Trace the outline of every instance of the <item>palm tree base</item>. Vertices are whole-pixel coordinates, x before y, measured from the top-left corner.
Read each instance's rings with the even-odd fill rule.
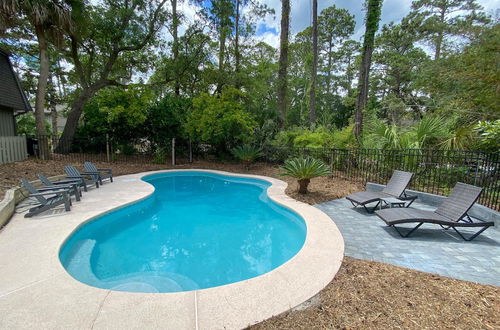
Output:
[[[297,181],[299,186],[298,192],[302,194],[307,194],[308,190],[307,189],[310,182],[310,179],[301,179]]]

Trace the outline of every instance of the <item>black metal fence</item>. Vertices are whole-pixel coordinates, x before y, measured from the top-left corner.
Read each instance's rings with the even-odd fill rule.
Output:
[[[291,148],[270,146],[263,149],[264,159],[267,163],[280,164],[286,159],[299,156],[311,156],[325,161],[332,168],[333,176],[364,183],[369,182],[385,184],[395,169],[416,173],[409,187],[415,190],[447,196],[457,181],[480,186],[484,189],[478,203],[500,211],[500,152],[488,153],[477,151],[460,151],[417,149],[397,150],[363,149],[307,148]],[[39,136],[28,138],[28,150],[35,157],[41,157],[42,146],[46,145],[47,153],[46,158],[74,162],[89,161],[168,164],[177,159],[179,163],[192,161],[192,157],[198,158],[211,159],[217,151],[210,144],[192,144],[183,140],[177,140],[174,147],[171,140],[164,143],[161,147],[153,146],[147,140],[138,140],[123,142],[115,141],[105,136],[86,138],[75,138],[71,143],[54,136]]]
[[[271,147],[264,150],[266,161],[273,163],[280,163],[289,157],[304,156],[309,156],[321,159],[330,165],[334,176],[365,183],[369,181],[376,183],[385,184],[395,169],[413,172],[415,175],[410,185],[410,189],[441,195],[448,195],[456,182],[463,182],[479,186],[484,189],[478,203],[500,211],[500,153],[488,153],[477,151],[460,151],[417,149],[395,150],[367,149],[353,149],[291,148]]]

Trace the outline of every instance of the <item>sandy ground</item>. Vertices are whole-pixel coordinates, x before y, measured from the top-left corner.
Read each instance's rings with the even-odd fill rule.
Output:
[[[301,307],[272,318],[252,327],[256,329],[362,329],[399,328],[422,329],[428,328],[481,329],[500,329],[500,288],[447,278],[381,263],[354,259],[346,257],[340,270],[333,281],[315,297]],[[277,177],[289,183],[287,194],[306,203],[314,204],[342,197],[352,192],[362,190],[360,183],[327,177],[312,179],[310,186],[310,194],[302,195],[296,193],[296,182],[291,178],[279,176],[279,169],[265,164],[254,164],[248,173]],[[21,177],[32,180],[36,179],[36,173],[51,175],[61,174],[65,162],[28,160],[22,162],[0,165],[0,197],[8,187],[17,185]],[[149,164],[95,163],[99,167],[112,167],[115,176],[146,171],[172,168],[172,166]],[[192,164],[179,165],[175,168],[203,168],[245,173],[245,169],[240,164],[198,161]]]

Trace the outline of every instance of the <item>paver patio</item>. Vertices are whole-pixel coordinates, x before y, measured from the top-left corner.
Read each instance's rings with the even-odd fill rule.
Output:
[[[425,224],[416,231],[408,238],[403,238],[392,228],[388,226],[374,214],[367,213],[362,207],[354,208],[350,202],[344,198],[315,205],[321,210],[329,215],[340,229],[345,241],[345,255],[354,258],[377,261],[458,279],[500,286],[500,229],[495,226],[487,230],[471,242],[464,241],[451,230],[446,231],[435,225]],[[421,203],[415,202],[411,207],[430,210],[435,209]]]

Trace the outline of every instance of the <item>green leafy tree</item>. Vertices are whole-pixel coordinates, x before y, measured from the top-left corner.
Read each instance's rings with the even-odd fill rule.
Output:
[[[250,141],[257,124],[252,115],[246,111],[243,98],[245,97],[244,93],[235,89],[230,88],[223,91],[220,97],[212,96],[208,94],[203,94],[193,99],[193,107],[187,117],[184,129],[189,137],[194,141],[206,143],[214,145],[219,152],[225,152],[238,144]]]
[[[83,123],[78,129],[78,136],[87,138],[98,137],[103,138],[107,133],[112,140],[119,144],[125,144],[144,136],[145,132],[144,128],[148,117],[148,110],[151,106],[154,95],[152,90],[146,87],[138,85],[133,85],[126,88],[114,87],[103,89],[85,105],[82,119]]]
[[[482,7],[478,4],[476,0],[417,0],[412,3],[413,12],[409,15],[414,19],[420,23],[420,30],[423,38],[434,48],[434,59],[436,60],[440,58],[444,48],[450,45],[445,42],[455,36],[464,37],[475,34],[475,29],[479,26],[489,22],[489,18],[481,11]]]
[[[79,122],[85,104],[101,89],[111,86],[125,86],[134,73],[148,71],[146,63],[151,60],[152,53],[148,49],[154,44],[159,30],[167,18],[163,7],[167,0],[150,1],[140,0],[131,2],[127,0],[114,1],[107,0],[86,6],[84,13],[80,18],[78,28],[68,31],[69,39],[67,54],[68,59],[74,66],[74,78],[78,88],[67,117],[67,121],[61,137],[65,142],[58,145],[55,151],[61,153],[68,152]]]
[[[424,70],[429,63],[428,57],[422,49],[415,47],[415,43],[417,40],[415,27],[410,25],[407,21],[403,20],[401,24],[390,23],[383,26],[381,32],[376,39],[376,48],[373,55],[374,69],[373,80],[376,84],[377,93],[381,94],[380,103],[381,107],[379,114],[395,123],[399,123],[407,113],[413,114],[413,119],[421,119],[425,103],[422,97],[421,92],[417,83],[419,78],[420,73]]]
[[[326,72],[326,84],[325,93],[332,93],[332,76],[335,71],[340,71],[341,56],[344,54],[340,54],[339,50],[343,45],[347,38],[353,34],[355,26],[354,16],[349,13],[346,9],[340,9],[333,5],[322,10],[319,19],[319,33],[320,49],[323,54],[322,59],[321,71]],[[346,54],[349,59],[352,57],[352,53]]]
[[[166,148],[170,143],[172,138],[176,138],[178,140],[185,138],[185,132],[183,132],[182,127],[185,123],[187,114],[192,105],[191,99],[185,98],[175,95],[167,94],[158,102],[149,108],[147,112],[146,129],[146,135],[148,139],[157,149]]]
[[[498,88],[500,81],[498,66],[500,59],[500,23],[485,27],[476,39],[464,48],[463,52],[449,56],[436,63],[431,64],[422,74],[419,83],[421,90],[430,95],[435,111],[444,116],[450,117],[450,115],[458,117],[465,124],[482,120],[497,120],[500,116],[500,104],[498,100]]]
[[[60,45],[64,29],[70,29],[72,22],[70,13],[72,4],[79,9],[79,1],[73,0],[62,1],[48,0],[16,0],[12,1],[5,1],[0,7],[0,31],[13,22],[20,22],[14,18],[24,16],[30,23],[34,29],[38,44],[39,70],[35,101],[35,108],[36,130],[38,135],[45,135],[45,117],[44,112],[50,63],[48,54],[50,41]],[[40,147],[40,156],[44,159],[49,158],[48,144],[42,143]]]

